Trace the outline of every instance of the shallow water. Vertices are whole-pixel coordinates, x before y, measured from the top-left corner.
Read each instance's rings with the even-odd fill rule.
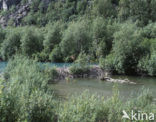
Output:
[[[75,94],[79,94],[86,90],[87,90],[92,94],[96,93],[97,94],[106,97],[104,98],[109,98],[112,94],[112,89],[114,84],[109,82],[97,80],[98,79],[73,79],[75,80],[64,81],[60,81],[60,82],[56,84],[52,84],[52,86],[58,94],[66,98],[67,97]],[[113,76],[113,78],[120,79],[128,78],[129,80],[137,83],[137,85],[131,84],[122,84],[118,83],[118,87],[120,94],[121,98],[125,99],[137,96],[143,89],[149,89],[149,90],[152,94],[155,99],[156,97],[156,78],[150,77],[143,77],[125,76]]]

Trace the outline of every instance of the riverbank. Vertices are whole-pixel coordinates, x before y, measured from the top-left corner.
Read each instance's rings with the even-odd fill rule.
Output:
[[[105,82],[96,82],[89,80],[87,84],[86,81],[63,82],[67,87],[64,89],[68,90],[72,88],[75,95],[71,95],[69,98],[65,99],[61,97],[58,91],[59,90],[57,86],[60,83],[53,84],[49,84],[49,80],[53,81],[53,76],[58,69],[56,68],[51,69],[48,67],[43,69],[34,60],[28,59],[25,57],[17,57],[14,59],[9,61],[5,71],[8,77],[7,79],[1,80],[0,85],[0,116],[1,114],[0,121],[11,121],[15,122],[24,120],[27,122],[37,121],[43,122],[47,121],[48,122],[54,121],[55,122],[72,122],[77,121],[92,122],[108,121],[112,122],[117,121],[122,121],[122,110],[128,111],[135,110],[139,111],[140,110],[144,112],[151,113],[156,113],[155,109],[156,105],[153,102],[153,97],[148,90],[146,90],[139,92],[134,87],[138,88],[138,85],[120,84],[119,85]],[[134,91],[135,95],[138,93],[138,97],[132,98],[127,94],[127,98],[125,101],[121,99],[122,94],[121,90],[121,86],[123,86],[126,92],[130,94],[130,88]],[[83,70],[77,67],[79,71],[69,69],[70,73],[80,73],[88,71],[87,66]],[[105,97],[108,92],[108,90],[112,90],[109,98]],[[101,89],[105,95],[101,95],[96,91]],[[76,95],[76,87],[81,93],[80,95]],[[89,87],[91,91],[86,91]],[[83,84],[78,84],[80,82]],[[94,94],[89,94],[92,92]],[[152,89],[155,91],[155,88]],[[59,89],[63,90],[62,88]],[[65,93],[65,91],[62,92]]]
[[[60,80],[66,80],[78,78],[89,78],[100,79],[101,81],[105,81],[115,83],[121,83],[136,84],[136,83],[131,81],[128,79],[115,79],[111,78],[111,73],[108,71],[104,70],[97,65],[95,65],[87,67],[87,70],[83,71],[82,70],[83,70],[82,68],[81,71],[79,71],[79,73],[74,73],[72,72],[72,68],[70,67],[62,67],[56,68],[56,70],[58,74],[55,80],[57,81]],[[80,70],[80,69],[75,69],[78,70]],[[78,71],[74,71],[76,72]]]

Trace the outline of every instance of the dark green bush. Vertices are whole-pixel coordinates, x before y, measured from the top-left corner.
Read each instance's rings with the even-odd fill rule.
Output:
[[[76,58],[79,54],[81,50],[85,51],[86,52],[90,49],[88,48],[90,44],[91,40],[90,36],[89,35],[88,24],[89,24],[87,20],[81,20],[83,21],[72,22],[70,23],[68,28],[65,31],[63,35],[63,39],[61,43],[60,44],[61,49],[65,58],[65,62],[68,59],[74,60],[75,59],[71,59],[71,57]]]
[[[47,26],[48,30],[47,28],[47,34],[45,35],[45,39],[43,45],[44,43],[44,47],[46,51],[47,49],[47,53],[50,53],[54,47],[60,43],[61,41],[62,35],[61,28],[61,24],[63,23],[59,22],[57,22],[53,24],[48,24]]]
[[[57,71],[56,67],[51,67],[53,68],[49,67],[51,65],[44,66],[46,67],[44,70],[45,76],[46,74],[49,79],[49,82],[57,81],[55,80],[58,79],[59,75]]]
[[[14,31],[12,30],[11,32],[11,30],[7,33],[6,38],[1,45],[1,55],[4,60],[6,60],[13,56],[15,54],[19,51],[21,42],[20,43],[21,38],[21,34],[17,31],[19,30],[14,29]]]
[[[141,36],[140,30],[135,24],[129,23],[124,23],[126,24],[122,24],[119,30],[114,35],[113,47],[113,51],[115,58],[114,56],[115,62],[115,69],[119,72],[117,73],[122,73],[131,74],[136,73],[137,66],[139,58],[142,57],[143,53],[144,53],[141,46],[140,48],[140,44],[143,40]]]
[[[56,46],[49,55],[49,60],[53,62],[63,62],[63,53],[62,55],[63,51],[62,53],[61,48],[60,46]]]
[[[49,76],[44,73],[36,62],[23,56],[16,56],[15,58],[10,61],[9,62],[5,72],[8,74],[8,78],[5,81],[1,82],[1,86],[3,86],[3,89],[1,89],[0,102],[0,112],[1,114],[0,121],[28,121],[32,122],[36,121],[41,122],[47,121],[48,122],[54,121],[54,119],[56,119],[55,115],[55,110],[56,106],[54,109],[55,104],[55,100],[52,94],[52,91],[49,90],[47,86],[48,86]]]
[[[41,30],[36,30],[36,29],[32,27],[33,28],[25,28],[25,31],[22,33],[24,33],[21,40],[21,45],[22,53],[27,56],[32,57],[33,55],[34,54],[38,52],[41,52],[43,48],[43,38],[44,40],[43,34],[39,31]]]
[[[94,1],[94,13],[101,16],[106,17],[104,18],[111,17],[115,17],[117,13],[116,12],[116,8],[111,1],[112,0],[96,0],[98,1]]]
[[[127,121],[121,118],[123,114],[122,111],[124,110],[127,112],[131,112],[131,110],[136,110],[142,108],[140,109],[147,112],[151,112],[151,110],[154,114],[156,112],[154,108],[153,109],[149,109],[153,107],[154,107],[152,103],[152,98],[149,92],[147,91],[143,91],[136,99],[123,102],[119,97],[119,93],[117,87],[114,87],[113,90],[113,96],[109,99],[103,99],[103,98],[96,95],[90,95],[89,92],[83,92],[81,95],[77,96],[73,96],[67,101],[60,106],[58,115],[59,119],[59,121],[65,122],[68,121],[72,122],[79,121],[89,122],[106,121],[114,122],[116,121],[120,122],[121,121]]]
[[[107,70],[113,73],[114,72],[116,71],[115,66],[115,61],[114,57],[116,57],[112,54],[108,54],[110,55],[106,56],[106,58],[100,58],[100,62],[99,63],[101,68],[105,70]]]
[[[0,28],[0,44],[4,41],[6,33],[5,30],[4,30]]]
[[[76,97],[72,96],[70,100],[65,103],[61,106],[60,105],[59,116],[59,121],[65,122],[69,121],[71,122],[78,121],[91,122],[95,122],[96,119],[100,121],[100,119],[99,114],[98,116],[99,118],[95,118],[97,117],[97,113],[99,108],[98,105],[99,105],[103,108],[105,101],[104,103],[103,99],[98,99],[98,97],[89,95],[88,92],[85,92],[80,95],[81,96]],[[106,109],[103,109],[107,111],[107,107]],[[100,110],[99,112],[101,112]],[[101,121],[103,121],[102,119]]]
[[[116,28],[117,30],[117,28],[114,24],[113,26],[113,22],[111,22],[111,20],[104,19],[103,17],[97,17],[97,18],[93,20],[92,33],[93,40],[92,45],[93,49],[92,49],[96,56],[96,58],[104,57],[109,54],[110,51],[112,47],[113,35],[115,31]]]
[[[90,66],[89,62],[90,64],[89,56],[88,56],[83,52],[81,52],[77,58],[75,62],[75,64],[74,64],[69,68],[70,72],[74,75],[84,75],[89,73],[90,71],[91,66]]]
[[[71,69],[69,69],[71,74],[76,75],[81,75],[88,74],[90,71],[90,67],[88,66],[81,66],[78,64],[72,64],[74,65],[69,68]]]

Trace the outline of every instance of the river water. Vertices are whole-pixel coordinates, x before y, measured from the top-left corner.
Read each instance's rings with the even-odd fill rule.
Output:
[[[73,79],[66,81],[61,81],[56,84],[52,84],[51,87],[53,87],[58,94],[64,97],[66,97],[70,96],[74,94],[79,94],[86,90],[88,90],[91,94],[96,93],[99,95],[106,97],[110,97],[112,94],[112,89],[114,84],[109,82],[103,81],[101,81],[97,79],[76,79],[72,80]],[[113,76],[113,78],[118,79],[123,79],[128,78],[129,80],[137,83],[137,85],[131,84],[118,84],[118,88],[120,93],[120,96],[126,99],[132,97],[134,97],[140,93],[142,89],[149,89],[155,99],[156,97],[156,77],[145,77],[127,76]],[[47,65],[52,66],[63,67],[67,67],[71,65],[72,64],[66,63],[50,63]],[[5,68],[7,64],[6,62],[0,62],[0,72],[4,71]]]
[[[72,80],[73,79],[66,81],[60,81],[60,82],[56,84],[52,84],[52,86],[58,94],[66,98],[67,97],[72,95],[79,94],[86,90],[88,90],[90,94],[95,94],[95,93],[106,98],[108,98],[112,96],[112,89],[114,85],[114,83],[107,82],[105,81],[101,81],[97,79],[76,79]],[[149,90],[152,94],[155,99],[156,97],[156,78],[152,77],[143,77],[125,76],[113,76],[113,78],[118,79],[123,79],[128,78],[129,80],[137,83],[137,85],[131,84],[122,84],[118,83],[117,85],[120,93],[120,97],[124,99],[127,99],[132,98],[138,96],[141,92],[143,90]]]

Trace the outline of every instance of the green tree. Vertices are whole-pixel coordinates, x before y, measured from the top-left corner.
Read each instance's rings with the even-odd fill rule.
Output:
[[[131,74],[136,73],[136,67],[138,63],[139,58],[141,57],[143,53],[141,48],[140,45],[141,41],[142,43],[142,39],[140,31],[135,24],[130,23],[132,22],[128,22],[126,23],[121,25],[120,29],[114,35],[113,48],[113,52],[115,57],[114,62],[116,70],[120,73],[122,73]]]
[[[60,44],[61,49],[63,53],[64,57],[66,57],[65,61],[66,60],[72,60],[72,61],[76,59],[76,58],[79,54],[81,50],[86,51],[84,52],[88,52],[90,45],[91,40],[88,26],[89,23],[85,20],[83,20],[81,21],[73,22],[69,23],[69,27],[66,29],[63,35],[63,39],[61,43]]]
[[[156,1],[154,0],[120,0],[119,7],[119,11],[118,15],[121,20],[126,20],[130,18],[131,19],[135,22],[137,22],[139,26],[143,26],[148,24],[150,20],[151,21],[156,21],[155,16],[153,16],[156,12],[155,7],[152,7],[156,5]]]
[[[1,45],[1,55],[4,60],[7,60],[8,59],[18,52],[20,48],[20,44],[22,44],[20,42],[21,38],[21,34],[15,30],[13,32],[13,30],[9,32],[6,36],[6,38]]]
[[[43,47],[43,35],[40,31],[36,31],[35,28],[26,28],[22,37],[21,41],[21,45],[22,53],[25,55],[32,57],[33,55],[34,54],[38,52],[42,51]]]
[[[93,48],[91,49],[94,54],[95,52],[94,56],[95,54],[96,58],[104,57],[108,54],[109,54],[110,51],[112,47],[113,35],[113,34],[115,30],[113,27],[113,23],[109,20],[104,19],[101,17],[97,17],[97,18],[93,20],[92,29],[92,33],[93,39],[92,46]]]
[[[61,27],[62,23],[61,22],[57,22],[53,24],[48,24],[47,27],[47,34],[45,35],[45,39],[43,43],[44,45],[44,49],[48,52],[46,53],[50,53],[54,47],[60,43],[62,38],[62,34],[61,30],[62,28]]]
[[[116,6],[114,5],[113,4],[111,0],[95,0],[94,3],[94,8],[93,13],[94,13],[98,15],[105,17],[105,18],[110,17],[116,17],[116,13],[117,15],[116,10]]]

